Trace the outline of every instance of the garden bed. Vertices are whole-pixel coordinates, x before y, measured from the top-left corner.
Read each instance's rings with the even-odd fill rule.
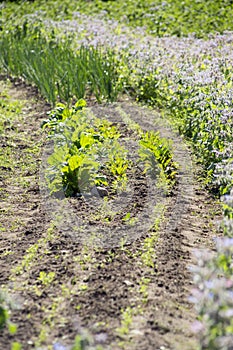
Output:
[[[17,114],[13,111],[11,126],[4,131],[11,165],[21,161],[22,165],[1,168],[2,190],[4,201],[1,227],[2,257],[1,284],[17,305],[17,309],[11,312],[11,321],[17,324],[17,333],[10,336],[6,328],[1,339],[1,346],[8,349],[13,340],[20,342],[25,350],[39,347],[46,348],[56,343],[68,346],[72,344],[76,335],[82,334],[86,328],[94,338],[93,342],[109,349],[139,349],[172,348],[195,349],[195,338],[191,331],[190,326],[195,317],[195,311],[188,301],[191,285],[191,277],[187,267],[193,262],[191,249],[212,245],[213,228],[217,219],[211,214],[219,208],[195,179],[197,175],[192,166],[192,159],[187,148],[177,134],[163,124],[158,114],[129,102],[103,106],[92,106],[91,111],[98,117],[104,117],[115,123],[126,116],[136,122],[140,121],[140,128],[147,130],[153,129],[157,122],[156,130],[173,141],[174,160],[180,163],[180,168],[176,177],[176,184],[169,193],[161,194],[157,203],[158,217],[150,221],[150,227],[133,225],[134,235],[129,242],[120,238],[107,243],[107,230],[101,245],[94,244],[90,235],[94,225],[102,230],[106,225],[106,212],[94,219],[87,207],[93,203],[91,199],[75,198],[69,200],[72,208],[90,223],[81,236],[76,236],[68,229],[59,223],[59,218],[52,217],[45,204],[43,194],[40,190],[39,173],[46,140],[41,133],[40,125],[46,116],[47,106],[32,93],[29,86],[12,87],[3,88],[9,96],[9,106],[16,101],[23,104],[21,112]],[[132,218],[139,215],[138,206],[145,216],[151,203],[153,193],[148,193],[148,180],[136,171],[127,175],[132,178],[135,191],[130,205],[135,208]],[[110,224],[110,232],[114,225],[124,225],[122,218],[130,211],[127,206],[123,214]],[[122,137],[123,141],[124,131],[129,145],[130,132],[121,123]],[[33,159],[27,156],[34,153]],[[13,228],[12,216],[15,223]],[[36,152],[32,149],[37,146]]]
[[[1,250],[0,328],[3,335],[1,346],[10,350],[33,349],[73,350],[78,349],[175,349],[230,350],[233,344],[232,303],[233,204],[232,129],[232,3],[224,1],[165,1],[83,1],[6,1],[1,4],[0,61],[1,83],[0,110],[0,133],[3,151],[0,156],[1,204],[0,218]]]

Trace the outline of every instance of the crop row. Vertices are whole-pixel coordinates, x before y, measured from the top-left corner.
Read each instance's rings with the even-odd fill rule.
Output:
[[[54,144],[53,151],[48,158],[47,162],[46,177],[50,193],[55,195],[64,191],[66,197],[80,195],[86,192],[90,192],[94,186],[101,186],[117,188],[124,186],[124,182],[127,181],[127,170],[129,166],[125,149],[120,144],[118,140],[121,135],[115,126],[106,120],[102,120],[94,117],[90,118],[85,112],[85,100],[79,100],[72,108],[68,108],[64,105],[58,104],[54,110],[50,113],[49,119],[44,121],[42,127],[49,130],[48,135]]]
[[[70,100],[82,98],[87,94],[90,96],[94,95],[99,102],[104,99],[115,100],[120,87],[117,81],[117,73],[116,75],[117,64],[113,55],[110,51],[103,53],[99,48],[87,47],[82,46],[74,53],[68,41],[58,41],[51,36],[49,40],[44,37],[41,30],[34,30],[27,35],[27,25],[21,29],[17,27],[12,31],[1,37],[1,64],[5,71],[14,76],[23,78],[27,81],[36,85],[41,93],[54,106],[58,98],[68,104]]]

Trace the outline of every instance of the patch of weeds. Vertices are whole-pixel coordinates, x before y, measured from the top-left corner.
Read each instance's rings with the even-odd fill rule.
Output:
[[[44,345],[48,346],[48,349],[52,348],[52,346],[48,344],[48,339],[52,332],[57,326],[58,325],[63,326],[66,322],[65,318],[62,318],[60,314],[65,307],[64,299],[65,298],[61,295],[54,297],[50,299],[50,301],[49,305],[42,305],[41,307],[41,311],[43,311],[43,320],[40,326],[40,330],[39,335],[35,341],[35,346],[37,347],[41,347]]]
[[[98,208],[96,208],[95,212],[90,214],[90,219],[96,221],[104,222],[105,224],[110,223],[112,222],[115,216],[116,216],[117,212],[113,210],[112,206],[109,204],[109,200],[108,197],[105,197],[101,203]]]
[[[82,291],[86,291],[88,288],[88,284],[84,283],[83,283],[79,285],[79,290]]]
[[[50,272],[46,273],[45,271],[40,271],[40,276],[39,274],[38,280],[43,284],[41,285],[47,286],[51,284],[54,280],[56,276],[56,273],[54,272]]]
[[[47,243],[55,238],[55,227],[52,222],[51,225],[47,230],[45,237],[41,238],[34,244],[28,248],[25,255],[24,255],[22,260],[20,264],[12,269],[11,270],[11,275],[10,280],[15,280],[17,275],[21,275],[25,272],[28,272],[34,261],[39,258],[39,252],[43,250],[43,254],[45,253],[46,249]]]
[[[142,302],[145,303],[147,302],[148,294],[149,285],[151,281],[151,279],[149,278],[142,277],[141,281],[140,282],[140,287],[139,291],[142,296]]]
[[[108,251],[106,257],[105,258],[105,262],[106,262],[111,264],[114,260],[116,256],[116,253],[112,252],[113,251]]]
[[[0,226],[0,231],[17,231],[20,227],[20,231],[27,225],[26,221],[14,208],[14,201],[24,202],[28,202],[28,195],[24,193],[26,188],[29,186],[28,179],[22,174],[31,171],[37,168],[36,167],[35,156],[31,157],[30,152],[34,151],[34,147],[38,149],[34,142],[28,134],[27,128],[21,128],[25,120],[24,109],[26,106],[26,100],[14,99],[10,96],[12,84],[0,82],[0,133],[2,137],[2,151],[0,157],[1,168],[0,170],[3,181],[5,187],[1,189],[1,195],[5,202],[4,207],[8,212],[5,211],[4,217]]]
[[[79,254],[73,257],[74,268],[78,272],[73,274],[77,277],[75,277],[71,280],[71,284],[68,285],[63,283],[58,287],[60,288],[57,292],[55,296],[50,299],[49,305],[42,305],[43,317],[43,321],[41,325],[40,334],[36,341],[36,346],[39,347],[44,345],[48,346],[47,341],[48,336],[58,325],[62,326],[66,324],[66,319],[61,317],[65,308],[67,304],[67,300],[71,300],[74,295],[82,294],[86,292],[88,288],[88,282],[86,282],[88,278],[86,271],[96,263],[96,259],[92,251],[87,246],[83,246],[83,247]],[[41,271],[38,279],[42,284],[43,288],[49,286],[53,283],[57,282],[56,276],[54,272],[48,272]],[[34,286],[34,291],[37,295],[41,295],[42,291],[38,286]],[[78,310],[82,305],[77,305],[75,310]]]
[[[65,307],[66,309],[67,300],[73,298],[73,296],[81,293],[85,293],[88,288],[88,284],[83,282],[81,278],[85,276],[81,276],[78,280],[73,281],[72,286],[68,286],[62,283],[60,292],[55,297],[51,298],[49,306],[47,305],[42,305],[42,310],[44,314],[43,319],[41,326],[40,333],[35,343],[37,347],[42,346],[46,344],[48,347],[48,342],[47,340],[50,333],[59,325],[60,327],[66,325],[66,318],[61,316]],[[74,309],[79,310],[81,307],[81,305],[77,305]],[[79,343],[75,341],[76,346]]]
[[[43,328],[40,332],[38,338],[35,342],[36,349],[37,348],[38,348],[45,342],[49,335],[49,332],[47,331]],[[51,346],[50,349],[52,348]]]
[[[0,257],[3,256],[1,257],[6,256],[12,255],[15,253],[11,250],[6,250],[4,253],[0,254]],[[1,232],[1,228],[0,226],[0,230]]]
[[[128,211],[122,219],[122,221],[130,225],[134,225],[136,223],[137,219],[137,218],[131,216],[133,215],[129,212]]]
[[[141,306],[129,306],[122,310],[121,317],[121,322],[120,326],[116,330],[116,334],[121,340],[117,342],[119,348],[122,349],[126,349],[130,347],[131,341],[129,336],[131,331],[132,331],[134,323],[134,318],[138,316],[143,314],[143,310],[142,310]]]
[[[22,345],[21,344],[17,342],[13,342],[11,345],[11,350],[21,350],[22,349]]]
[[[159,213],[159,217],[156,219],[153,227],[150,231],[150,232],[149,236],[145,238],[142,245],[140,257],[144,265],[148,267],[153,269],[154,267],[154,263],[156,256],[156,243],[158,239],[159,235],[159,227],[161,223],[161,222],[164,218],[164,214],[165,206],[161,204],[158,204],[156,208],[156,212]]]
[[[74,344],[71,349],[72,350],[86,350],[90,349],[97,350],[103,350],[102,346],[98,345],[95,345],[95,342],[92,336],[86,331],[85,332],[85,333],[77,335],[75,338]]]
[[[43,239],[40,239],[39,241],[29,248],[27,250],[26,255],[24,255],[23,259],[20,265],[19,265],[15,267],[11,270],[11,280],[13,280],[16,278],[13,276],[23,274],[24,271],[28,271],[30,268],[32,261],[34,260],[37,255],[40,246],[43,242],[44,244]]]
[[[94,253],[94,249],[92,252],[89,247],[90,246],[85,246],[85,244],[82,248],[82,249],[78,256],[75,256],[73,259],[73,261],[80,266],[82,270],[87,270],[88,268],[88,266],[93,265],[96,259],[95,260]]]
[[[128,256],[132,257],[136,261],[141,261],[143,265],[143,270],[149,272],[150,276],[154,274],[156,254],[156,243],[158,239],[159,229],[160,224],[164,217],[165,205],[160,204],[156,207],[156,211],[159,215],[150,231],[150,235],[144,239],[139,249],[137,249],[137,252],[132,254],[129,250],[123,248]],[[138,290],[133,290],[134,294],[136,298],[136,304],[132,307],[128,307],[124,310],[122,310],[122,319],[121,326],[117,328],[117,335],[124,339],[129,333],[133,325],[134,318],[143,313],[143,309],[145,308],[148,298],[148,294],[150,289],[151,278],[143,276],[136,282],[139,286]],[[124,340],[119,343],[120,348],[127,348],[128,341]]]
[[[11,147],[7,145],[6,147],[2,148],[2,154],[0,155],[1,169],[9,171],[13,171],[16,166],[16,162],[14,160],[14,152],[13,152]]]
[[[124,310],[122,310],[121,317],[121,326],[116,329],[116,333],[121,337],[123,336],[123,337],[128,334],[130,330],[130,326],[132,325],[133,319],[134,310],[130,307],[128,307]]]
[[[9,95],[8,93],[8,89],[1,91],[0,92],[0,135],[5,135],[5,130],[11,131],[10,130],[15,127],[15,119],[19,117],[22,111],[23,106],[25,105],[25,101],[19,100],[12,100]]]

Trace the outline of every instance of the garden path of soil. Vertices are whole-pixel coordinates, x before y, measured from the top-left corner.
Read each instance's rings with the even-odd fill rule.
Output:
[[[156,227],[145,233],[126,246],[114,246],[108,249],[85,246],[57,228],[56,222],[52,224],[42,200],[39,187],[39,175],[41,155],[35,155],[32,161],[37,164],[35,174],[19,168],[10,169],[0,168],[1,191],[2,195],[0,221],[5,230],[0,231],[0,247],[1,261],[0,278],[1,286],[9,293],[18,305],[18,309],[12,311],[11,320],[18,325],[17,333],[11,336],[5,328],[0,337],[0,350],[10,350],[12,341],[20,341],[23,350],[39,349],[49,349],[49,345],[55,344],[69,348],[78,332],[84,334],[86,328],[93,337],[93,344],[101,344],[104,349],[151,350],[164,349],[191,350],[197,349],[197,341],[191,331],[190,327],[196,316],[192,305],[187,301],[193,282],[187,266],[194,262],[192,249],[213,248],[212,238],[216,233],[216,224],[219,219],[219,207],[197,180],[197,166],[192,160],[189,150],[182,140],[160,117],[158,113],[126,101],[116,104],[102,106],[94,105],[90,108],[96,116],[105,116],[115,123],[126,113],[145,130],[159,130],[162,136],[173,140],[174,160],[180,164],[176,186],[170,196],[166,198],[166,211],[160,225],[158,237],[151,248],[153,252],[153,268],[144,264],[141,257],[145,250],[145,239],[156,234]],[[16,130],[10,130],[9,138],[5,135],[1,142],[3,147],[11,147],[15,160],[22,158],[32,142],[37,143],[43,148],[43,137],[40,131],[40,124],[50,107],[37,97],[35,89],[19,83],[7,91],[13,99],[27,99],[24,109],[24,125],[18,125]],[[52,280],[47,283],[42,277],[41,272],[49,273],[54,272]],[[24,189],[17,180],[30,177],[28,186]],[[140,187],[135,200],[138,205],[148,205],[145,201],[140,204]],[[28,145],[26,139],[31,139]],[[15,136],[14,144],[11,140]],[[15,222],[14,228],[11,221]]]

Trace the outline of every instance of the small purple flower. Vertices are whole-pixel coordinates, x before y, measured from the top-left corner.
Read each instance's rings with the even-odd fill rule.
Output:
[[[102,332],[102,333],[97,334],[95,335],[95,339],[97,343],[104,343],[107,339],[107,334]]]
[[[65,348],[61,343],[55,343],[53,346],[53,350],[67,350],[66,346]]]
[[[192,331],[195,333],[199,333],[204,331],[205,329],[203,323],[199,321],[195,321],[191,326]]]

